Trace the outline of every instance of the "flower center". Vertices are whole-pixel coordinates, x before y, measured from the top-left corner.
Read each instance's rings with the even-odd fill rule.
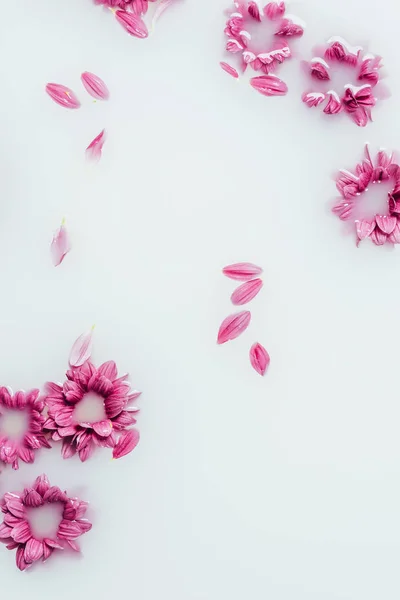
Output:
[[[11,409],[6,409],[0,417],[0,433],[9,439],[18,441],[22,439],[28,428],[29,421],[26,411],[23,411]]]
[[[31,529],[32,534],[36,539],[41,540],[44,538],[49,538],[55,540],[57,536],[57,532],[62,518],[64,507],[63,503],[53,503],[33,508],[26,508],[26,517]]]
[[[248,49],[256,54],[271,51],[274,47],[274,43],[280,38],[273,36],[278,26],[280,21],[271,21],[268,19],[262,18],[262,22],[259,22],[250,17],[246,17],[245,20],[243,29],[251,35],[251,39],[248,43]]]
[[[326,92],[333,89],[341,98],[343,96],[345,89],[349,84],[353,86],[358,87],[365,85],[366,81],[357,81],[358,69],[344,62],[332,61],[327,61],[330,67],[328,70],[330,80],[326,81],[318,80],[319,85],[318,89]],[[315,78],[314,81],[318,81]]]
[[[76,406],[73,415],[74,420],[78,423],[82,422],[95,423],[107,419],[105,410],[103,397],[94,392],[88,392]]]
[[[363,192],[355,203],[354,214],[355,219],[368,219],[373,218],[376,214],[381,215],[388,215],[388,193],[393,190],[394,185],[392,179],[391,179],[380,182],[370,182],[367,189]]]

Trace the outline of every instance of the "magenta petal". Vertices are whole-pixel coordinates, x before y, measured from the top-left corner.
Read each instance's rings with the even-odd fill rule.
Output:
[[[239,78],[239,74],[236,69],[225,62],[221,62],[219,63],[222,69],[236,79]]]
[[[387,235],[380,230],[377,226],[371,234],[370,237],[374,244],[379,246],[385,244],[385,243],[387,239]]]
[[[279,2],[271,2],[267,4],[264,8],[264,13],[267,18],[271,20],[274,20],[280,18],[284,15],[285,11],[285,5],[283,1]]]
[[[51,253],[53,261],[54,266],[60,265],[66,255],[70,250],[70,246],[69,239],[67,231],[63,222],[60,227],[55,233],[51,245]]]
[[[26,543],[31,537],[31,531],[29,525],[26,521],[22,521],[20,524],[15,526],[12,531],[10,535],[15,542],[22,543]]]
[[[104,420],[99,422],[93,423],[93,428],[96,433],[101,437],[107,437],[111,434],[113,427],[111,420]]]
[[[38,476],[34,483],[33,488],[42,496],[44,495],[46,491],[50,488],[50,484],[48,479],[46,475],[42,474],[42,475]]]
[[[376,215],[375,219],[378,226],[381,231],[386,234],[389,235],[393,232],[396,226],[397,222],[397,218],[393,216],[389,216],[385,215],[384,216]]]
[[[251,17],[259,22],[261,22],[261,18],[259,8],[256,2],[252,1],[248,3],[248,12]]]
[[[234,339],[238,337],[242,333],[246,330],[249,325],[251,318],[251,313],[248,311],[243,311],[229,316],[223,321],[219,329],[217,341],[218,344],[222,344]]]
[[[25,492],[23,500],[25,506],[30,507],[37,507],[43,504],[42,496],[35,490],[33,489],[26,489]]]
[[[78,537],[81,535],[82,531],[78,523],[73,522],[66,520],[62,520],[59,526],[59,528],[57,533],[57,537],[60,538],[69,539],[67,538],[73,539]]]
[[[93,327],[88,333],[83,334],[77,338],[72,347],[69,358],[69,365],[72,367],[79,367],[83,365],[86,361],[90,359],[92,351],[92,345]]]
[[[260,275],[262,272],[262,268],[255,265],[251,263],[237,263],[224,267],[222,271],[224,275],[232,279],[237,280],[246,281],[251,279],[256,276]]]
[[[106,85],[102,79],[96,75],[92,73],[88,72],[81,73],[81,80],[85,88],[90,95],[96,99],[101,100],[108,100],[109,96],[109,91]]]
[[[400,223],[398,220],[397,223],[392,233],[388,236],[388,240],[393,243],[396,244],[400,244]]]
[[[19,570],[23,571],[27,568],[27,564],[25,561],[24,556],[25,546],[21,546],[17,549],[16,554],[16,564]]]
[[[132,451],[137,445],[139,441],[140,437],[139,431],[133,429],[127,430],[122,433],[116,445],[113,450],[113,458],[117,459],[122,457],[126,455]]]
[[[86,149],[86,156],[87,158],[96,162],[100,159],[102,155],[102,151],[104,144],[106,140],[106,136],[105,129],[103,129],[91,142]]]
[[[108,361],[104,363],[98,368],[98,373],[103,376],[107,378],[108,380],[113,381],[115,380],[118,374],[116,365],[114,361]]]
[[[72,457],[76,452],[76,448],[75,447],[71,441],[67,439],[64,439],[62,445],[61,453],[64,460]]]
[[[7,539],[11,537],[11,533],[13,530],[13,528],[9,526],[4,523],[3,522],[0,526],[0,539]]]
[[[243,305],[249,302],[258,294],[262,287],[263,283],[261,279],[255,279],[250,281],[246,282],[241,285],[235,290],[231,296],[231,300],[234,305]]]
[[[34,538],[30,538],[26,544],[24,557],[27,564],[32,563],[40,559],[43,555],[43,542],[39,541]]]
[[[285,95],[288,90],[287,85],[280,79],[277,76],[269,74],[251,78],[250,83],[253,88],[263,95],[268,96]]]
[[[138,15],[122,10],[118,10],[114,13],[117,20],[124,28],[130,35],[143,39],[148,37],[148,30],[143,20]]]
[[[251,364],[256,371],[261,375],[264,376],[268,367],[270,363],[270,358],[268,353],[264,347],[259,343],[255,343],[250,349],[250,354],[249,352],[250,360]]]
[[[75,95],[73,91],[67,87],[60,84],[52,83],[46,84],[46,91],[51,98],[58,104],[66,108],[73,109],[78,109],[81,105],[78,99]]]

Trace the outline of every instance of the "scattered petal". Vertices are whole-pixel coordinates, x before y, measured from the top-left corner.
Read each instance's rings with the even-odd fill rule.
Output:
[[[221,325],[219,329],[217,340],[217,344],[222,344],[227,342],[236,338],[246,330],[250,323],[251,317],[251,313],[248,311],[241,311],[243,312],[236,313],[225,318]]]
[[[92,73],[88,72],[81,73],[81,80],[87,92],[94,98],[100,100],[109,100],[109,91],[106,85],[102,79],[96,75]]]
[[[51,245],[51,253],[53,261],[54,266],[60,265],[63,260],[70,249],[69,237],[65,226],[63,221],[60,227],[56,232],[53,237]]]
[[[242,262],[244,263],[237,263],[224,267],[222,271],[224,275],[232,279],[236,280],[247,281],[257,276],[261,275],[263,271],[262,268],[254,264],[250,263]]]
[[[92,351],[92,340],[94,325],[89,332],[81,335],[77,339],[74,343],[71,350],[69,358],[69,365],[72,367],[79,367],[83,365],[86,361],[90,359]]]
[[[49,96],[58,104],[66,108],[71,109],[78,109],[81,105],[78,99],[72,90],[65,86],[60,84],[52,83],[48,83],[45,89]]]
[[[250,79],[250,83],[253,88],[263,95],[268,96],[285,95],[288,90],[287,85],[280,79],[274,75],[263,75]]]
[[[263,285],[262,280],[258,278],[244,283],[237,288],[231,295],[231,300],[234,305],[243,305],[249,302],[258,294],[261,289]]]
[[[152,27],[153,29],[155,25],[158,20],[162,15],[170,6],[176,2],[176,0],[161,0],[158,4],[152,19]]]
[[[144,22],[139,15],[122,10],[118,10],[114,13],[117,20],[124,28],[130,35],[143,39],[148,37],[148,30]]]
[[[239,78],[239,75],[236,69],[235,69],[227,63],[225,62],[220,62],[220,65],[222,69],[236,79]]]
[[[123,431],[116,445],[113,450],[113,458],[117,459],[122,457],[126,455],[132,451],[137,445],[139,441],[140,437],[139,431],[135,429]]]
[[[106,140],[106,133],[104,128],[91,142],[86,149],[86,155],[88,159],[97,162],[99,161],[102,155],[102,151],[104,144]]]
[[[255,343],[250,349],[249,355],[251,364],[256,371],[263,377],[270,363],[270,357],[268,353],[264,347],[259,343]]]

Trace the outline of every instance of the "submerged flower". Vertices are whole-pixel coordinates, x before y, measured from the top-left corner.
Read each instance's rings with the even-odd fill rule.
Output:
[[[71,548],[75,551],[80,551],[76,539],[91,529],[93,525],[84,517],[88,506],[87,502],[80,501],[76,498],[70,498],[57,487],[51,486],[46,475],[41,475],[36,480],[31,488],[25,488],[22,493],[6,493],[0,501],[1,510],[4,516],[3,522],[0,526],[0,540],[10,550],[16,549],[16,565],[22,571],[28,568],[36,561],[48,559],[55,549]],[[48,505],[60,508],[61,519],[55,535],[51,537],[43,537],[33,533],[30,521],[30,511]]]
[[[344,39],[337,37],[332,37],[328,42],[326,47],[319,52],[322,56],[316,56],[305,66],[309,76],[313,81],[313,90],[303,94],[302,99],[310,108],[321,105],[325,102],[323,112],[330,115],[337,114],[342,111],[346,112],[358,126],[365,126],[371,118],[371,111],[377,100],[375,89],[380,79],[381,58],[371,55],[362,55],[362,47],[351,47]],[[352,81],[345,84],[342,92],[332,89],[332,79],[336,71],[348,72],[350,69]]]
[[[130,403],[140,396],[140,392],[130,390],[130,385],[127,380],[128,374],[118,378],[117,367],[113,361],[109,361],[96,368],[90,361],[86,361],[83,365],[69,370],[66,374],[67,378],[63,385],[48,383],[46,387],[47,393],[45,400],[48,407],[48,418],[44,424],[44,429],[52,432],[52,439],[56,441],[62,440],[62,454],[64,458],[69,458],[78,452],[81,461],[86,461],[92,454],[96,446],[115,448],[118,444],[121,433],[130,428],[136,421],[134,414],[139,410]],[[95,413],[90,418],[83,413],[91,406]]]
[[[370,237],[374,244],[381,245],[387,243],[400,244],[400,167],[395,160],[393,154],[389,156],[384,150],[379,151],[374,162],[371,157],[368,146],[365,147],[365,159],[357,165],[354,172],[346,170],[341,170],[336,179],[336,185],[341,197],[335,204],[332,210],[343,221],[353,220],[357,238],[357,245],[364,239]],[[387,199],[387,212],[374,215],[368,218],[357,218],[355,213],[364,193],[368,191],[368,187],[383,181],[390,181],[393,185]]]
[[[42,428],[45,418],[42,414],[44,403],[39,397],[39,390],[35,389],[29,392],[19,391],[14,394],[7,387],[0,387],[0,461],[6,464],[11,464],[14,470],[19,469],[19,460],[28,463],[34,463],[36,449],[51,447],[43,433]]]

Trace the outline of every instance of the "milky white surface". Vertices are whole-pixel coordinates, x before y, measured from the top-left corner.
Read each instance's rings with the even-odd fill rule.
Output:
[[[400,252],[363,243],[359,249],[328,208],[336,193],[332,177],[337,168],[355,168],[365,143],[400,150],[398,2],[388,0],[382,10],[371,0],[305,0],[288,8],[307,23],[306,34],[296,48],[297,56],[278,72],[290,87],[287,97],[266,98],[222,71],[218,63],[223,59],[224,0],[189,0],[165,13],[149,40],[131,39],[109,14],[87,0],[3,2],[0,26],[1,80],[0,276],[1,280],[0,346],[1,384],[24,389],[42,385],[47,379],[62,380],[72,342],[95,322],[94,362],[115,359],[121,372],[130,371],[134,387],[141,389],[140,444],[130,456],[113,462],[109,450],[100,451],[87,463],[60,460],[59,447],[41,452],[34,464],[0,474],[0,491],[17,490],[45,471],[58,486],[91,502],[92,531],[82,537],[83,558],[55,557],[24,575],[15,569],[15,554],[0,546],[0,597],[36,600],[128,597],[140,600],[399,600],[398,568],[400,551],[400,348]],[[362,130],[346,119],[322,119],[319,109],[309,109],[299,100],[306,87],[298,60],[313,57],[312,47],[335,35],[384,57],[391,97],[374,111],[374,122]],[[264,288],[251,305],[253,323],[241,337],[220,348],[215,343],[219,323],[234,309],[228,300],[236,284],[219,273],[224,264],[248,260],[264,266]],[[47,81],[68,85],[80,96],[82,109],[70,112],[53,103],[43,90]],[[65,216],[73,248],[60,267],[52,267],[48,244]],[[111,89],[109,103],[93,102],[80,83],[80,73],[87,70],[100,75]],[[269,373],[263,380],[249,367],[248,350],[258,340],[272,355]],[[105,127],[109,133],[99,165],[86,163],[83,149]]]

